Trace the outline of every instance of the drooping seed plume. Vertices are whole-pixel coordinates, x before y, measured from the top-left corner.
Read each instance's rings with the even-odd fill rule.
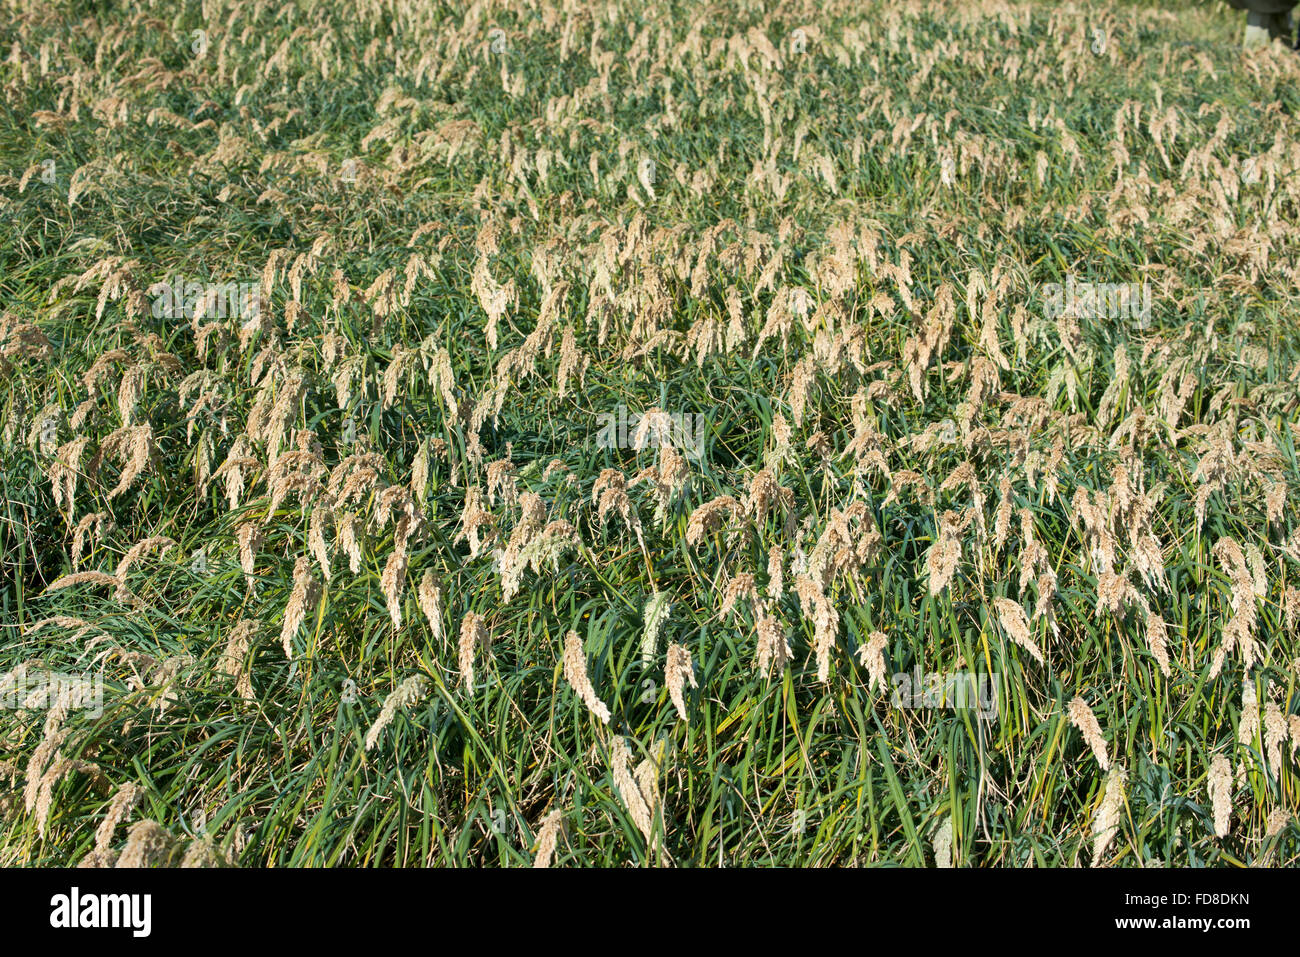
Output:
[[[378,715],[367,731],[364,743],[364,750],[369,751],[374,748],[383,732],[392,722],[399,712],[408,710],[424,698],[428,689],[428,679],[422,675],[414,675],[403,680],[385,699]]]
[[[690,652],[685,646],[672,642],[668,647],[665,669],[665,683],[670,699],[682,720],[688,723],[689,717],[685,700],[685,687],[699,688]]]
[[[582,640],[576,631],[570,630],[566,634],[563,653],[563,669],[564,677],[593,715],[604,724],[608,724],[610,719],[610,710],[600,699],[591,683],[587,670],[586,656]]]
[[[1110,761],[1105,740],[1100,725],[1091,708],[1082,696],[1075,696],[1071,701],[1068,709],[1070,722],[1080,733],[1103,770],[1110,770]]]

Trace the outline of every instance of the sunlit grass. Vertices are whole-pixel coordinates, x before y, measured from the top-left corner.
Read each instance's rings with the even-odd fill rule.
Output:
[[[531,865],[544,818],[562,813],[555,865],[933,865],[947,834],[955,865],[1087,866],[1108,779],[1067,710],[1080,695],[1095,714],[1125,797],[1100,862],[1122,866],[1296,864],[1297,855],[1297,582],[1297,387],[1297,64],[1281,52],[1242,57],[1235,13],[1222,6],[925,4],[545,4],[473,15],[416,4],[5,3],[0,126],[0,676],[22,665],[104,677],[104,713],[69,712],[57,750],[96,767],[49,775],[42,808],[26,806],[50,760],[45,708],[0,713],[0,863],[66,866],[86,859],[115,792],[134,783],[142,794],[105,846],[120,849],[133,822],[150,819],[240,865]],[[1149,498],[1164,588],[1144,579],[1121,516],[1115,566],[1168,631],[1169,675],[1162,673],[1139,601],[1101,611],[1104,571],[1072,501],[1078,489],[1117,496],[1117,467]],[[622,407],[703,416],[702,453],[665,503],[638,473],[665,460],[653,449],[601,448],[598,417]],[[826,682],[817,680],[817,627],[795,584],[834,513],[860,502],[880,539],[825,584],[838,619]],[[521,506],[489,486],[489,466],[510,457],[517,487],[574,528],[582,544],[528,571],[508,602],[495,557],[521,525]],[[154,317],[149,287],[176,274],[202,283],[259,282],[270,272],[262,322]],[[314,449],[326,473],[357,452],[376,452],[375,482],[332,512],[322,490],[272,499],[271,457]],[[1151,320],[1044,319],[1043,285],[1079,281],[1152,284]],[[994,675],[997,714],[891,705],[892,675],[914,672]],[[720,495],[742,502],[765,465],[792,497],[788,514],[744,515],[688,543],[691,514]],[[378,514],[383,490],[406,487],[418,515],[392,620],[384,573],[405,532]],[[648,836],[614,770],[619,737],[662,797]],[[149,462],[118,496],[122,459],[96,456],[115,429],[150,426]],[[953,579],[932,595],[926,563],[948,512],[965,517]],[[582,638],[588,678],[612,717],[601,723],[565,679],[560,655],[571,628]],[[790,663],[768,676],[756,668],[758,612],[773,614],[791,643]],[[466,688],[456,645],[466,615],[483,615],[494,642]],[[302,556],[321,590],[283,651],[280,632]],[[664,681],[668,643],[689,649],[697,682],[680,717]],[[168,536],[113,585],[48,586],[76,570],[111,574],[134,543]],[[1213,666],[1236,601],[1256,609],[1251,666],[1240,646]],[[1208,774],[1218,754],[1232,763],[1231,828],[1217,837]],[[54,499],[58,453],[85,436],[71,516]],[[605,468],[625,474],[630,515],[599,516],[592,492]],[[515,289],[490,345],[475,269]],[[998,597],[1022,603],[1045,662],[1014,641],[993,608]],[[364,747],[388,694],[415,674],[428,689]],[[914,344],[951,295],[945,338],[911,383]],[[1228,538],[1262,560],[1262,582],[1240,583],[1214,546]],[[493,517],[479,555],[461,535],[469,488]],[[233,507],[220,469],[246,431],[251,462]],[[659,592],[672,606],[655,649],[643,649],[646,605]],[[359,515],[359,558],[352,572],[334,511]],[[1035,610],[1043,564],[1055,574],[1054,629]],[[851,446],[868,424],[879,437],[889,476]],[[842,290],[824,262],[846,227],[850,261]],[[748,573],[759,597],[721,613],[728,583]],[[73,565],[76,523],[98,511],[106,521]],[[240,620],[262,623],[233,665],[226,645]],[[1222,437],[1233,461],[1220,482],[1202,467]],[[858,650],[884,633],[885,685]],[[250,574],[240,566],[239,528],[261,530]],[[296,373],[303,385],[277,430],[266,425]],[[808,291],[804,316],[773,309],[787,287]],[[326,527],[329,581],[309,540],[313,519]],[[1256,730],[1241,738],[1246,681],[1256,690]],[[442,591],[432,622],[418,588],[426,572]],[[1002,545],[994,531],[1006,476],[1011,513]],[[781,594],[768,573],[773,548],[784,552]],[[121,398],[131,370],[143,373],[138,401]],[[584,360],[563,373],[565,331]],[[85,373],[117,348],[93,392]],[[941,487],[967,461],[976,481]],[[1046,553],[1037,567],[1026,556],[1027,531]],[[1274,521],[1265,496],[1286,483]]]

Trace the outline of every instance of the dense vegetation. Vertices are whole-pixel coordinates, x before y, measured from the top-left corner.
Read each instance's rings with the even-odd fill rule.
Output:
[[[1300,846],[1297,472],[1300,59],[1283,49],[1241,53],[1238,14],[1217,3],[1173,13],[1153,4],[686,2],[61,2],[0,0],[0,677],[0,863],[323,865],[1295,864]],[[903,694],[915,678],[967,676],[997,692],[988,711]]]

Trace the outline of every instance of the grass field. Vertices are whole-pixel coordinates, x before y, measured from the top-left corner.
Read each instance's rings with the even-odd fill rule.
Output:
[[[1256,866],[1300,863],[1300,517],[1294,500],[1300,432],[1300,57],[1281,48],[1243,54],[1240,12],[1212,3],[816,2],[149,2],[0,0],[0,696],[0,865],[593,865]]]

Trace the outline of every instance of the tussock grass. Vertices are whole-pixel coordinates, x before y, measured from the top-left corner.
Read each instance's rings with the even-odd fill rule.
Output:
[[[88,3],[3,0],[0,136],[0,672],[16,688],[47,672],[103,679],[103,711],[35,699],[0,713],[0,862],[288,865],[1293,865],[1297,862],[1299,538],[1294,502],[1300,350],[1297,332],[1298,60],[1282,51],[1241,54],[1236,14],[1215,3],[1173,14],[1148,3],[567,3]],[[1049,283],[1149,283],[1150,316],[1048,316]],[[994,712],[895,704],[896,676],[971,672],[995,683]],[[608,446],[599,431],[619,410],[701,423],[700,449]],[[259,312],[159,315],[160,285],[177,276],[203,286],[254,284]]]

